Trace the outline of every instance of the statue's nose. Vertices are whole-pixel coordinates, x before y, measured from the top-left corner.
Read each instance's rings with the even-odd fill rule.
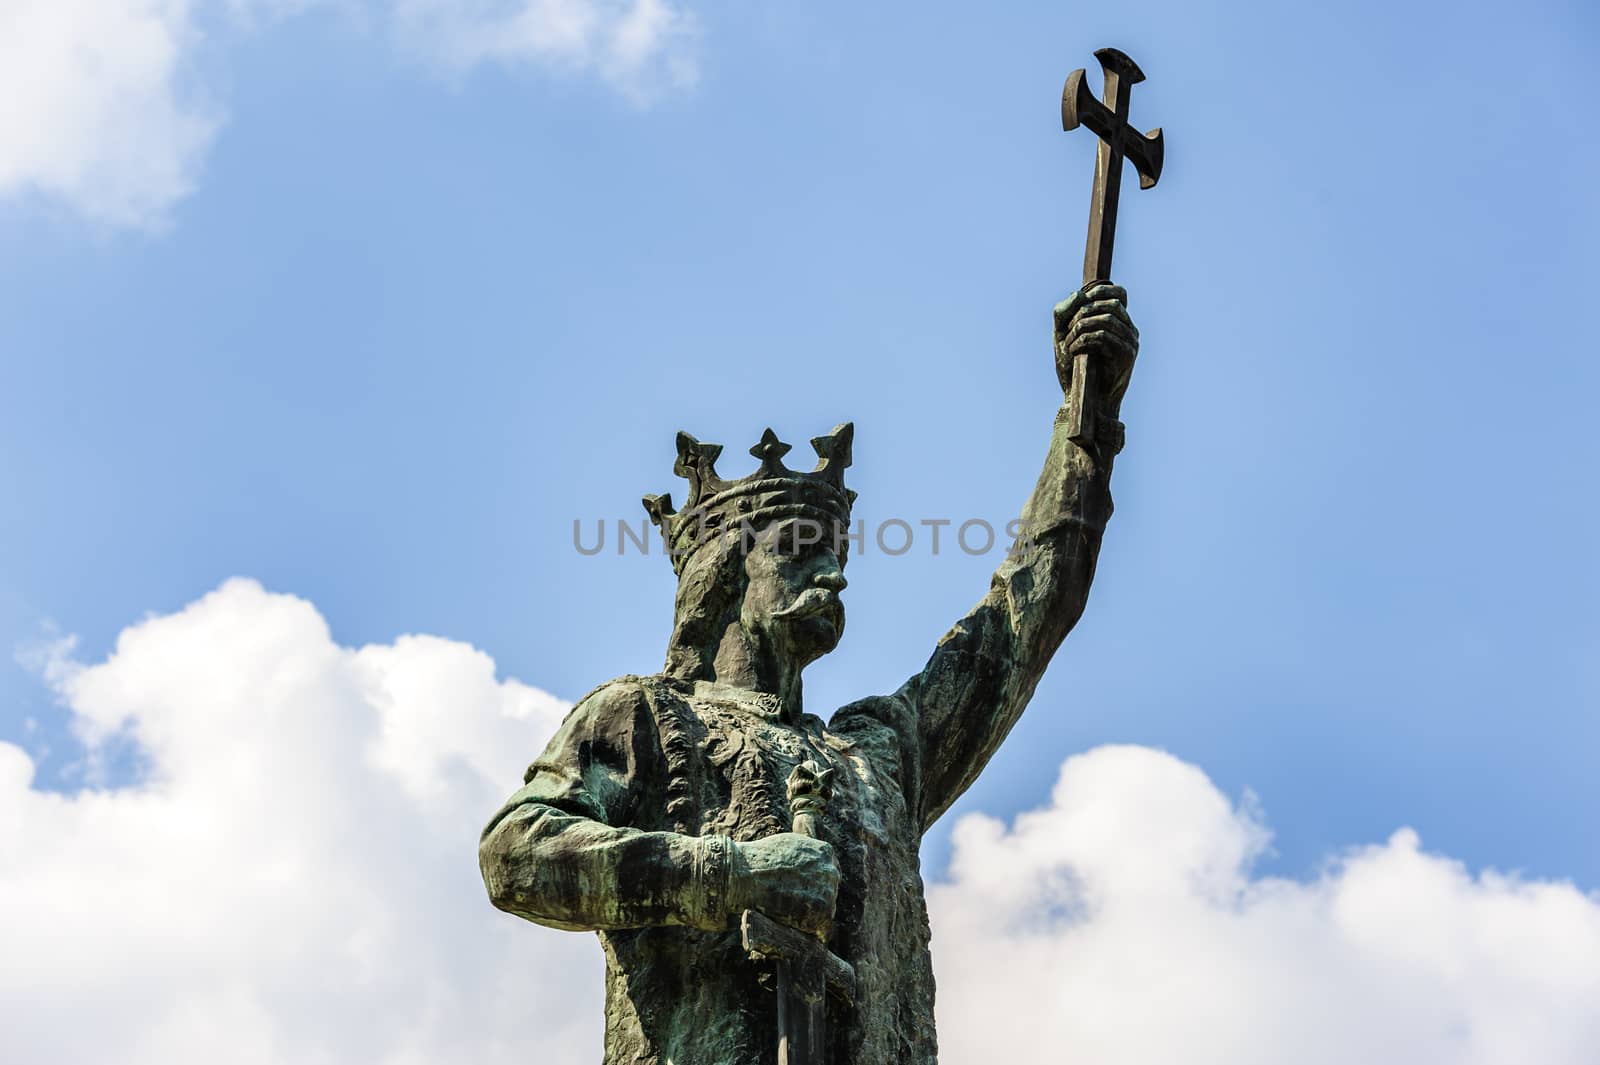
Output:
[[[841,572],[837,570],[830,570],[818,574],[814,577],[812,583],[817,586],[830,590],[836,593],[841,592],[847,587],[847,581]]]

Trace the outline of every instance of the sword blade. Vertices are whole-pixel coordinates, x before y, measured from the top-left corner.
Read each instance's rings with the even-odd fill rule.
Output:
[[[826,987],[820,984],[815,987],[802,986],[794,966],[784,958],[776,963],[777,1022],[778,1030],[778,1065],[828,1065],[827,1051]]]
[[[792,1018],[791,1000],[793,992],[793,984],[789,961],[780,959],[776,965],[777,1024],[778,1032],[778,1065],[804,1065],[795,1058],[796,1049],[791,1028]]]

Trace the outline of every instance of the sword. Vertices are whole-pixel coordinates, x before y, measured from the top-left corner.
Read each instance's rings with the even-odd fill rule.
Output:
[[[778,1065],[827,1065],[827,999],[830,992],[848,1005],[853,1003],[855,976],[852,966],[827,949],[820,936],[815,938],[749,909],[741,917],[742,945],[752,959],[770,959],[776,966]],[[789,776],[787,786],[793,821],[792,832],[817,838],[817,820],[824,808],[833,771],[820,769],[815,763],[807,762],[796,767]]]

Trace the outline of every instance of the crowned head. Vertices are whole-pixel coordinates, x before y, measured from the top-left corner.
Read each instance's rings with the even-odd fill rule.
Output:
[[[670,495],[646,496],[643,503],[661,534],[678,577],[674,630],[667,662],[668,672],[683,679],[715,679],[718,660],[780,658],[798,668],[833,649],[843,632],[844,612],[838,595],[846,585],[842,574],[854,493],[843,485],[844,470],[851,464],[853,426],[846,423],[811,441],[819,460],[812,471],[791,470],[783,461],[790,449],[769,427],[749,453],[760,463],[754,474],[735,480],[724,480],[714,468],[723,448],[679,432],[674,471],[689,482],[684,508],[674,509]]]

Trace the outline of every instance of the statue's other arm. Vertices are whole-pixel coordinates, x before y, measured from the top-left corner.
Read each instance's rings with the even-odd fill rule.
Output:
[[[604,686],[578,703],[526,776],[525,783],[494,816],[480,837],[480,868],[490,899],[498,908],[540,924],[568,930],[604,930],[679,924],[711,931],[727,927],[732,916],[752,907],[806,931],[825,927],[835,906],[840,874],[829,843],[789,832],[750,841],[635,828],[635,824],[658,824],[665,804],[666,768],[654,714],[641,682],[626,678]]]
[[[699,837],[628,827],[661,762],[654,719],[641,686],[618,681],[598,690],[575,707],[540,757],[528,770],[526,781],[489,823],[480,838],[480,868],[491,900],[498,908],[544,925],[571,930],[617,929],[672,924],[716,929],[726,924],[730,841],[722,836]]]
[[[1113,286],[1099,284],[1056,308],[1056,354],[1063,389],[1071,389],[1074,355],[1086,354],[1093,366],[1083,401],[1094,415],[1095,439],[1086,449],[1074,441],[1067,403],[1058,412],[1043,470],[1022,515],[1023,533],[1017,547],[999,567],[983,600],[942,638],[927,665],[897,693],[916,709],[921,772],[920,815],[925,831],[973,782],[1019,718],[1054,652],[1084,611],[1104,528],[1113,508],[1108,481],[1123,429],[1116,418],[1137,349],[1137,333],[1125,311],[1125,293]]]

